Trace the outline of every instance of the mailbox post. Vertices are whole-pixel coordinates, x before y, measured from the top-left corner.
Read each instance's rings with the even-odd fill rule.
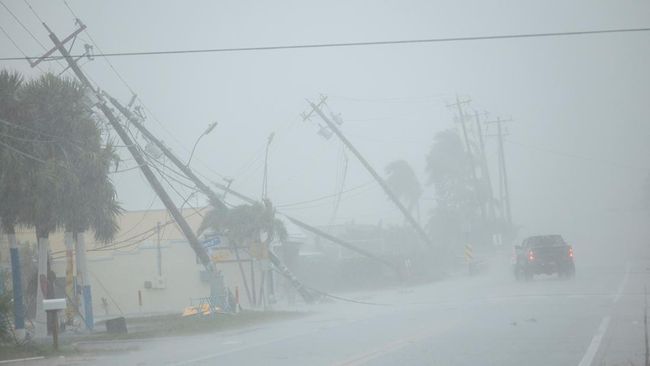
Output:
[[[58,299],[43,299],[43,309],[48,313],[52,314],[51,317],[53,320],[53,327],[52,331],[53,339],[53,346],[54,350],[58,350],[58,334],[59,328],[58,311],[66,309],[67,306],[65,298],[60,298]]]

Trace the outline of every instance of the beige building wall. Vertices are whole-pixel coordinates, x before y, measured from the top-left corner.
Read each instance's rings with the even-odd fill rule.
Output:
[[[96,318],[142,313],[181,312],[194,299],[209,296],[210,291],[208,282],[202,280],[203,266],[199,264],[193,251],[174,222],[170,218],[166,210],[125,212],[119,219],[120,231],[112,243],[104,244],[95,242],[92,232],[86,233],[88,271],[92,288],[94,314]],[[235,255],[229,250],[221,250],[215,253],[216,265],[223,275],[226,287],[234,294],[239,288],[240,300],[243,307],[250,307],[239,267],[234,261]],[[50,244],[52,256],[52,267],[58,278],[65,277],[66,259],[62,231],[50,234]],[[205,208],[197,209],[185,209],[183,213],[191,227],[195,230],[199,227]],[[33,230],[22,229],[16,234],[20,243],[36,243],[36,238]],[[250,259],[245,251],[240,251],[241,258],[246,261],[242,264],[249,287],[252,292]],[[159,280],[157,254],[158,232],[157,223],[161,224],[160,232],[162,275]],[[259,294],[259,281],[261,277],[260,266],[258,262],[254,265],[255,291]],[[151,282],[153,288],[145,288],[146,281]]]

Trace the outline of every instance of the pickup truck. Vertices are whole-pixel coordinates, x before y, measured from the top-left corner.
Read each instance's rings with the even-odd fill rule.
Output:
[[[531,280],[536,274],[545,274],[549,275],[557,273],[560,278],[567,278],[575,276],[575,269],[573,248],[565,242],[561,235],[540,235],[526,238],[521,245],[515,246],[514,257],[514,273],[517,280]]]

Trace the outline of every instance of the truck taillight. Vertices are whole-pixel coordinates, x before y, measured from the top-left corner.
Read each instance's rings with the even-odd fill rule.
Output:
[[[535,260],[535,253],[531,250],[529,250],[528,255],[528,260],[532,262],[533,261]]]
[[[574,256],[573,248],[571,246],[568,251],[568,254],[570,258],[573,258]]]

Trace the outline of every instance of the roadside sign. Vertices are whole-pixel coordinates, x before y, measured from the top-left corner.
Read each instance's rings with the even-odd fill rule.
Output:
[[[222,243],[221,238],[218,236],[214,236],[203,241],[202,244],[203,246],[206,250],[215,249]]]
[[[466,244],[464,248],[464,256],[467,263],[471,263],[473,260],[473,249],[471,244]]]

